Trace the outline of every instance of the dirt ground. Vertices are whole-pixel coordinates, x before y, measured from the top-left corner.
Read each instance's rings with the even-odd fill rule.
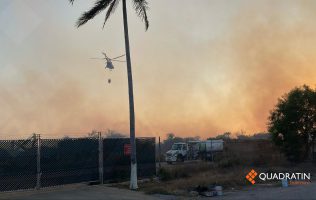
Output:
[[[281,199],[288,200],[286,199],[299,200],[316,200],[316,183],[311,183],[307,185],[291,186],[286,188],[271,186],[260,186],[248,187],[245,189],[237,191],[224,192],[224,196],[218,197],[178,197],[170,195],[146,195],[141,192],[132,191],[125,189],[121,189],[104,186],[89,186],[82,184],[65,186],[61,187],[43,189],[39,191],[24,191],[0,193],[0,199],[3,200],[70,200],[74,199],[79,200],[141,200],[178,200],[183,199],[187,200],[202,199],[227,200],[245,200],[249,199],[254,200],[268,200]]]

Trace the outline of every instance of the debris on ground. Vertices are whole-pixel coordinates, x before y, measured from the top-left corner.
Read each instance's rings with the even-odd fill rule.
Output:
[[[199,186],[201,185],[197,186],[194,190],[190,191],[190,195],[192,195],[192,196],[196,194],[199,195],[207,197],[220,196],[222,196],[223,195],[222,190],[222,186],[217,186],[211,185],[207,187],[205,186]]]

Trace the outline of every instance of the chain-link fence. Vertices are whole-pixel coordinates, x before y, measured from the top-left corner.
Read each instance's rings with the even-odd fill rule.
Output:
[[[5,191],[36,188],[45,187],[75,183],[95,181],[106,182],[123,180],[127,180],[130,175],[130,138],[102,138],[99,134],[99,138],[76,138],[54,139],[40,139],[38,135],[34,136],[26,140],[6,140],[0,141],[0,191]],[[137,138],[136,140],[138,171],[138,177],[149,177],[155,175],[156,171],[155,154],[155,138]]]
[[[103,144],[104,154],[103,156],[104,160],[104,180],[112,180],[114,181],[119,180],[123,180],[129,178],[130,170],[130,152],[128,152],[128,146],[130,142],[129,138],[122,139],[122,138],[118,139],[114,138],[115,139],[107,139],[103,140]],[[136,141],[137,161],[138,171],[138,177],[147,177],[151,176],[156,173],[155,152],[155,138],[137,138]]]
[[[34,188],[36,185],[37,175],[37,144],[36,139],[37,138],[33,137],[27,140],[6,140],[0,141],[0,191],[23,189]]]
[[[47,139],[41,140],[41,186],[43,187],[66,184],[91,181],[98,180],[98,139],[80,138],[81,139],[76,138],[74,139]]]

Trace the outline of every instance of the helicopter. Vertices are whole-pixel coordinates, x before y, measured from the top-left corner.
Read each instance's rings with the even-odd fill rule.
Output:
[[[101,52],[104,56],[104,58],[89,58],[92,59],[104,60],[106,61],[105,65],[105,69],[109,69],[111,72],[114,68],[114,66],[112,62],[112,61],[117,62],[124,62],[126,61],[119,60],[117,59],[122,57],[126,55],[125,54],[120,56],[118,56],[114,58],[110,58],[105,54],[107,53]],[[111,78],[108,78],[107,82],[108,82],[109,85],[112,81]]]
[[[112,61],[117,62],[124,62],[126,61],[119,60],[117,59],[122,57],[126,55],[125,54],[120,56],[118,56],[114,58],[110,58],[105,54],[107,53],[101,52],[104,56],[104,58],[91,58],[91,59],[106,60],[105,67],[105,69],[109,69],[110,71],[114,69],[114,65],[113,65]]]

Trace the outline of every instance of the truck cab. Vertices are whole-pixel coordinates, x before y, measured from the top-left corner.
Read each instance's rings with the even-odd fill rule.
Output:
[[[172,146],[171,150],[167,151],[166,155],[166,159],[165,157],[167,163],[172,164],[174,162],[179,162],[179,161],[183,162],[187,157],[188,149],[188,145],[185,143],[174,143]]]

